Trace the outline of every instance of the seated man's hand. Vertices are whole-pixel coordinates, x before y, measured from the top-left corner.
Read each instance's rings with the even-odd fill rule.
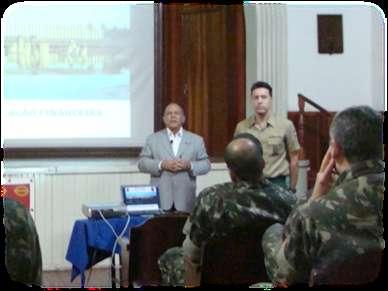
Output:
[[[322,161],[320,169],[318,173],[317,174],[316,180],[311,198],[311,199],[315,199],[325,195],[330,189],[333,183],[334,179],[335,164],[334,160],[331,155],[330,151],[330,147],[324,157]]]

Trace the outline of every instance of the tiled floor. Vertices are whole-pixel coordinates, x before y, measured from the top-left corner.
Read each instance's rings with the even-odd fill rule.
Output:
[[[73,282],[70,282],[71,270],[64,271],[43,271],[43,287],[81,287],[80,277],[79,275]],[[109,268],[94,268],[89,276],[89,270],[85,274],[85,287],[99,287],[103,288],[103,287],[107,288],[111,287],[111,272]]]

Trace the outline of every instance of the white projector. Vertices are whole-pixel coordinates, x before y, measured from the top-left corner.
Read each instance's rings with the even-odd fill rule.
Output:
[[[91,218],[102,219],[101,214],[106,218],[118,217],[122,217],[127,215],[127,210],[125,205],[121,204],[110,204],[104,203],[106,204],[83,204],[82,207],[82,212],[87,218]]]

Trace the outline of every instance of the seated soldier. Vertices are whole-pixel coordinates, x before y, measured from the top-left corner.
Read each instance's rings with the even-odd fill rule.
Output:
[[[41,252],[38,235],[35,226],[34,222],[28,210],[18,202],[12,199],[5,198],[3,199],[4,207],[4,219],[3,219],[5,230],[5,265],[10,278],[13,282],[14,285],[18,283],[25,284],[25,286],[42,286],[42,263]],[[8,283],[12,286],[11,282]]]
[[[275,284],[286,286],[298,284],[308,284],[312,269],[318,266],[327,266],[340,265],[366,252],[384,249],[383,229],[384,169],[384,163],[382,159],[382,117],[368,106],[359,106],[346,109],[336,115],[330,127],[330,146],[322,162],[315,184],[312,195],[306,203],[296,206],[291,213],[285,225],[276,224],[268,228],[263,236],[262,243],[266,267],[268,275]],[[333,173],[340,174],[334,181]]]
[[[196,286],[200,284],[200,271],[203,247],[210,239],[224,236],[236,230],[265,222],[269,223],[284,222],[295,202],[295,195],[270,182],[263,177],[264,164],[261,143],[250,134],[244,133],[235,137],[226,148],[224,157],[227,164],[232,182],[214,185],[201,191],[196,201],[193,211],[186,222],[183,231],[186,236],[182,247],[175,247],[168,250],[161,256],[158,263],[161,271],[163,284],[168,285],[181,286],[185,285]]]

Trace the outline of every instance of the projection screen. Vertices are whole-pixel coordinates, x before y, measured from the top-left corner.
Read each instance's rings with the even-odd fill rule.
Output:
[[[153,132],[154,118],[154,21],[153,3],[115,2],[21,2],[9,6],[3,15],[2,24],[2,141],[5,147],[25,147],[140,146],[144,144],[146,136]]]

